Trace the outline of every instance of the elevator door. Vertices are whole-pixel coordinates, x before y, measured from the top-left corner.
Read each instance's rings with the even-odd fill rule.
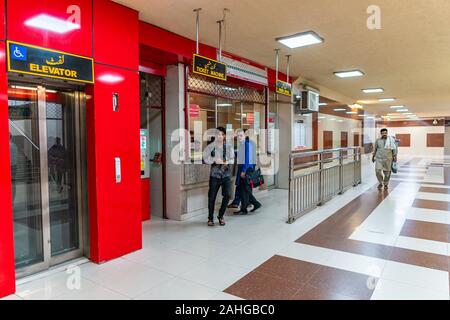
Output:
[[[82,240],[80,174],[80,106],[85,96],[78,91],[66,89],[54,90],[39,85],[10,83],[8,93],[11,162],[14,220],[15,260],[17,277],[21,277],[47,269],[53,265],[82,256],[83,252]]]

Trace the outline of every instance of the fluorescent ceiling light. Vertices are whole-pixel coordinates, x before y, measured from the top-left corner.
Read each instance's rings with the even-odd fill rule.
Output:
[[[353,109],[363,109],[363,106],[362,106],[358,104],[355,104],[348,106]]]
[[[351,70],[349,71],[344,71],[334,72],[334,74],[338,77],[342,78],[359,77],[363,76],[364,74],[362,71],[358,70]]]
[[[324,106],[328,105],[328,103],[319,103],[319,106]]]
[[[276,41],[277,41],[292,49],[321,43],[325,40],[315,33],[316,32],[311,31],[307,31],[309,32],[304,32],[296,34],[289,36],[277,38]]]
[[[346,114],[357,114],[357,112],[353,111],[350,111],[346,112]]]
[[[80,25],[72,23],[66,20],[58,18],[45,14],[40,14],[25,21],[25,25],[61,34],[69,32],[78,29],[80,29]]]
[[[15,89],[21,89],[26,90],[37,91],[37,88],[35,87],[20,86],[18,85],[12,85],[11,87]]]
[[[395,101],[395,98],[382,98],[377,100],[380,102],[391,102]]]
[[[318,119],[325,119],[327,118],[323,116],[319,116]]]
[[[332,110],[336,111],[346,111],[346,109],[342,108],[337,108]]]
[[[124,80],[125,79],[121,76],[110,74],[105,74],[99,77],[98,76],[98,80],[103,82],[110,83],[116,83],[120,82]]]
[[[48,93],[55,93],[58,91],[54,90],[46,89],[45,91]]]
[[[344,122],[344,120],[336,120],[339,122]]]
[[[406,109],[398,109],[395,111],[400,112],[407,112],[410,110]]]
[[[402,109],[406,107],[403,105],[399,105],[397,106],[392,106],[389,108],[396,109]]]
[[[336,120],[336,118],[332,118],[329,120],[334,121]]]
[[[379,93],[384,92],[384,89],[382,88],[369,88],[365,89],[363,89],[361,90],[365,93]]]
[[[228,107],[232,106],[232,104],[226,103],[220,103],[216,105],[219,107]]]

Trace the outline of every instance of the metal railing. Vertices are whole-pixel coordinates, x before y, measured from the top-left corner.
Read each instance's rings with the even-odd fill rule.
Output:
[[[301,216],[330,200],[335,196],[343,193],[350,188],[356,186],[361,183],[361,149],[358,147],[342,148],[308,152],[291,152],[289,162],[289,202],[288,223],[292,223]]]

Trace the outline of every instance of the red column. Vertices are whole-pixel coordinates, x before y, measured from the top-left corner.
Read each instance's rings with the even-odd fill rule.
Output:
[[[0,40],[0,156],[0,247],[0,297],[14,293],[15,289],[15,275],[13,229],[12,198],[10,162],[10,150],[8,120],[7,82],[6,71],[5,55],[6,43]]]
[[[140,108],[138,64],[139,59],[138,46],[138,12],[106,0],[95,0],[94,5],[94,40],[95,84],[88,89],[87,110],[88,175],[89,193],[90,235],[91,260],[99,263],[119,257],[142,247],[141,207],[140,154],[139,140],[140,136]],[[121,181],[116,183],[115,168],[115,158],[120,158],[121,168]],[[113,110],[113,93],[119,96],[119,107],[117,112]]]

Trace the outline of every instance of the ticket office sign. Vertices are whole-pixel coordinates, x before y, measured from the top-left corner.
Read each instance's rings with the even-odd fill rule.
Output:
[[[276,92],[283,95],[290,96],[292,95],[292,86],[290,83],[279,80],[277,80],[276,85]]]
[[[94,69],[93,59],[63,52],[20,43],[11,41],[8,41],[8,71],[13,72],[40,76],[60,79],[86,83],[94,83]]]
[[[220,80],[227,81],[227,64],[209,58],[194,54],[193,59],[193,71],[194,73],[209,77]]]

